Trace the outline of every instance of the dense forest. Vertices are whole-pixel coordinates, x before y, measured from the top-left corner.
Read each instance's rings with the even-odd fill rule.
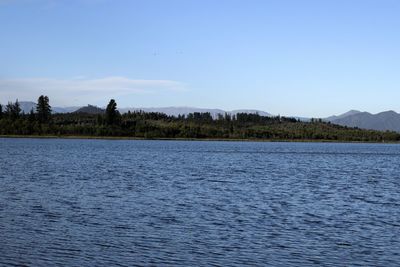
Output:
[[[215,119],[210,113],[194,113],[187,115],[171,116],[161,113],[131,112],[120,114],[117,108],[117,103],[112,98],[104,112],[96,112],[97,114],[80,112],[52,114],[48,96],[40,96],[36,105],[36,109],[27,114],[22,112],[18,101],[0,107],[0,135],[55,136],[80,136],[103,137],[125,137],[154,139],[161,138],[216,139],[250,139],[273,140],[310,140],[333,141],[356,141],[391,142],[400,140],[400,134],[395,132],[384,132],[345,127],[325,122],[319,119],[314,119],[309,122],[301,122],[296,119],[278,116],[272,117],[261,116],[257,114],[240,113],[235,115],[221,114]]]

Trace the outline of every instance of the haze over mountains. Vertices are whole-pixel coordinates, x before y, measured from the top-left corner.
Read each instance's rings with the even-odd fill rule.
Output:
[[[33,109],[35,112],[36,108],[36,104],[35,102],[27,101],[19,101],[21,109],[24,113],[28,113]],[[81,107],[52,107],[53,114],[54,113],[66,113],[75,111],[79,109]]]
[[[203,113],[208,111],[213,117],[217,117],[218,114],[223,114],[227,113],[231,114],[244,113],[257,113],[262,116],[273,116],[269,113],[261,110],[246,109],[227,111],[220,109],[213,109],[190,107],[171,107],[149,108],[137,108],[132,107],[128,108],[117,108],[122,113],[126,113],[129,111],[133,112],[134,111],[155,112],[159,112],[164,113],[171,116],[186,115],[190,113],[199,112]],[[101,113],[99,110],[102,109],[104,110],[106,108],[101,108],[91,105],[83,107],[52,107],[53,113],[81,112],[94,113],[94,114]],[[33,109],[34,111],[36,108],[36,103],[29,101],[20,101],[21,108],[23,112],[28,113]]]
[[[328,117],[323,120],[327,121],[331,121],[332,123],[332,121],[344,118],[350,116],[360,113],[361,113],[360,111],[356,110],[351,110],[347,112],[340,115],[335,115]]]
[[[356,127],[364,129],[370,129],[384,131],[388,130],[400,132],[400,114],[393,111],[387,111],[376,114],[372,114],[368,112],[363,112],[356,110],[351,110],[343,114],[331,116],[323,119],[332,123],[350,127]],[[137,111],[141,110],[147,112],[160,112],[172,116],[185,115],[196,112],[209,112],[213,117],[217,117],[218,114],[222,114],[229,113],[227,114],[248,113],[257,113],[263,116],[273,116],[272,114],[260,110],[246,109],[227,111],[220,109],[213,109],[189,107],[161,107],[159,108],[121,108],[118,110],[122,113]],[[79,112],[97,114],[104,112],[104,108],[89,105],[84,107],[52,107],[53,112],[56,113]],[[29,113],[31,109],[36,109],[36,102],[21,101],[20,103],[22,111]],[[309,120],[309,118],[298,118],[305,121]]]
[[[159,112],[164,113],[171,116],[186,115],[190,113],[198,112],[202,113],[209,112],[214,118],[218,116],[218,114],[223,114],[227,113],[233,115],[239,113],[257,113],[262,116],[271,116],[273,115],[264,111],[256,110],[237,110],[227,111],[220,109],[209,109],[205,108],[187,107],[162,107],[160,108],[123,108],[119,109],[121,113],[124,113],[129,111],[133,112],[134,111],[139,111],[141,110],[147,112]]]
[[[383,131],[387,131],[385,130],[400,132],[400,115],[394,111],[387,111],[376,114],[372,114],[367,112],[353,112],[346,116],[339,116],[331,120],[332,123],[350,127],[356,127],[364,129],[371,129]]]

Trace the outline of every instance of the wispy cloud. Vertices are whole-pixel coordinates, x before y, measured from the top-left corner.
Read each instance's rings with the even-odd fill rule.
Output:
[[[185,91],[185,85],[180,82],[168,80],[140,80],[123,77],[112,76],[96,79],[87,79],[80,77],[76,77],[72,79],[27,78],[23,79],[0,79],[0,102],[4,102],[15,99],[26,100],[36,100],[38,96],[43,94],[49,96],[54,104],[59,105],[80,105],[90,103],[96,103],[100,101],[104,101],[108,99],[139,94],[154,94],[164,91]]]

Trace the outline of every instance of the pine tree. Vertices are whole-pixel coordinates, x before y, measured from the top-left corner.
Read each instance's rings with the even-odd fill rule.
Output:
[[[20,105],[17,98],[16,103],[10,102],[8,102],[5,109],[5,113],[10,119],[15,120],[19,118],[21,111]]]
[[[33,108],[32,108],[29,114],[28,118],[29,122],[33,123],[36,119],[36,118]]]
[[[120,115],[117,109],[117,104],[114,99],[111,99],[108,105],[107,105],[105,117],[106,122],[108,125],[112,125],[117,124],[119,116]]]
[[[12,102],[8,102],[8,103],[5,107],[5,114],[10,117],[11,117],[13,109],[13,104]]]
[[[19,116],[21,112],[20,104],[19,103],[18,99],[17,99],[13,106],[13,117],[15,118],[19,118]]]
[[[47,123],[50,121],[51,117],[51,107],[49,104],[49,98],[46,96],[41,95],[38,99],[38,102],[36,108],[37,115],[39,122],[43,123]]]

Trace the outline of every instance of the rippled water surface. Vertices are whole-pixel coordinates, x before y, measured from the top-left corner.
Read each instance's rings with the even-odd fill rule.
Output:
[[[400,266],[400,145],[353,144],[220,142],[136,141],[12,139],[0,139],[0,265],[11,266],[208,266]]]

